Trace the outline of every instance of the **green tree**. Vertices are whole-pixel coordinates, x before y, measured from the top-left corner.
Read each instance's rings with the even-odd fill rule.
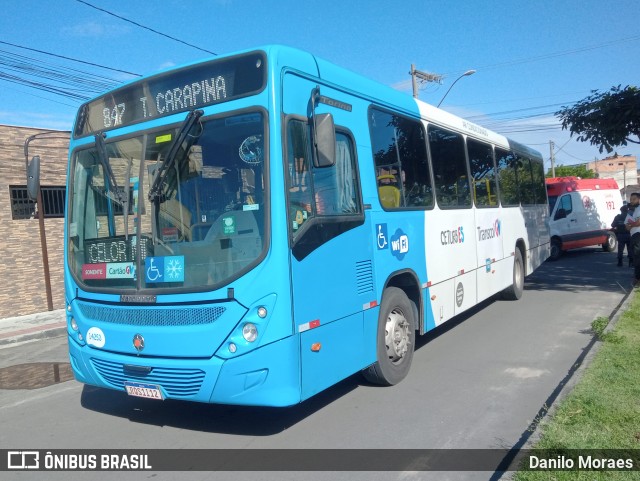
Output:
[[[591,95],[578,102],[571,107],[564,107],[554,114],[562,120],[562,128],[570,130],[571,136],[576,135],[578,141],[588,141],[593,145],[597,145],[601,154],[605,148],[609,154],[618,146],[626,146],[628,142],[640,144],[640,88],[633,86],[627,86],[623,88],[619,85],[606,92],[601,92],[593,90]]]
[[[586,165],[582,164],[583,165],[566,165],[568,166],[561,165],[555,167],[555,176],[558,177],[576,176],[584,179],[587,178],[596,178],[596,174],[594,171],[587,169]],[[546,175],[546,177],[551,177],[551,170],[549,170]]]

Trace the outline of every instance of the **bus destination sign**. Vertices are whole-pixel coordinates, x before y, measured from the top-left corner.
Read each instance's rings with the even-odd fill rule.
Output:
[[[225,59],[217,60],[184,68],[177,71],[158,75],[124,87],[85,104],[80,108],[74,132],[76,138],[120,127],[151,119],[228,101],[257,93],[264,88],[266,81],[266,58],[263,52],[254,52]]]
[[[127,238],[120,236],[92,239],[85,239],[85,253],[88,264],[117,263],[134,262],[136,258],[136,236],[132,235]],[[141,251],[143,260],[148,256],[152,254],[152,242],[147,236],[141,236]]]

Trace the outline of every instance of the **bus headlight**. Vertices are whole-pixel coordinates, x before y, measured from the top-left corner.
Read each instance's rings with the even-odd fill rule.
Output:
[[[225,340],[216,351],[215,355],[222,359],[227,359],[236,358],[257,349],[266,344],[279,339],[280,334],[277,329],[271,331],[275,332],[271,334],[268,328],[270,320],[274,315],[277,295],[272,293],[257,300],[247,308],[246,312],[233,328]]]
[[[70,322],[71,327],[73,330],[73,331],[77,332],[79,328],[77,323],[75,319],[76,318],[71,317]]]
[[[257,339],[258,335],[258,333],[256,325],[252,323],[247,323],[243,325],[242,334],[244,338],[247,342],[253,342]]]

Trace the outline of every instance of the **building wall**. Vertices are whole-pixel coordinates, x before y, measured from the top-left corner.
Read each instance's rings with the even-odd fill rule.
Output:
[[[0,272],[0,318],[23,315],[47,310],[47,303],[39,225],[38,219],[12,220],[10,186],[26,186],[26,171],[24,149],[24,143],[27,137],[48,131],[40,129],[0,125],[0,225],[3,225]],[[41,186],[65,186],[68,149],[68,133],[59,132],[53,136],[43,136],[32,141],[29,147],[29,158],[38,154],[41,158]],[[64,220],[61,218],[45,219],[45,229],[52,291],[53,309],[64,309],[63,258],[63,232]]]
[[[637,158],[631,155],[617,156],[618,155],[591,162],[587,165],[587,168],[596,172],[599,178],[612,178],[616,180],[621,190],[626,186],[639,184]]]

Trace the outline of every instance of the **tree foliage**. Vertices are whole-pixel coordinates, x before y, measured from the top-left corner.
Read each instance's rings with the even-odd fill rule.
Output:
[[[628,142],[640,144],[640,88],[633,86],[627,86],[623,88],[619,85],[606,92],[592,91],[591,95],[578,102],[571,107],[564,107],[555,114],[562,122],[562,128],[570,130],[571,136],[576,135],[578,141],[588,141],[593,145],[598,146],[601,154],[605,148],[609,154],[618,146],[626,146]]]
[[[561,165],[555,167],[555,177],[561,177],[576,176],[584,179],[587,178],[596,178],[596,174],[594,171],[587,169],[586,165]],[[546,177],[552,177],[551,171],[550,169],[547,173]]]

